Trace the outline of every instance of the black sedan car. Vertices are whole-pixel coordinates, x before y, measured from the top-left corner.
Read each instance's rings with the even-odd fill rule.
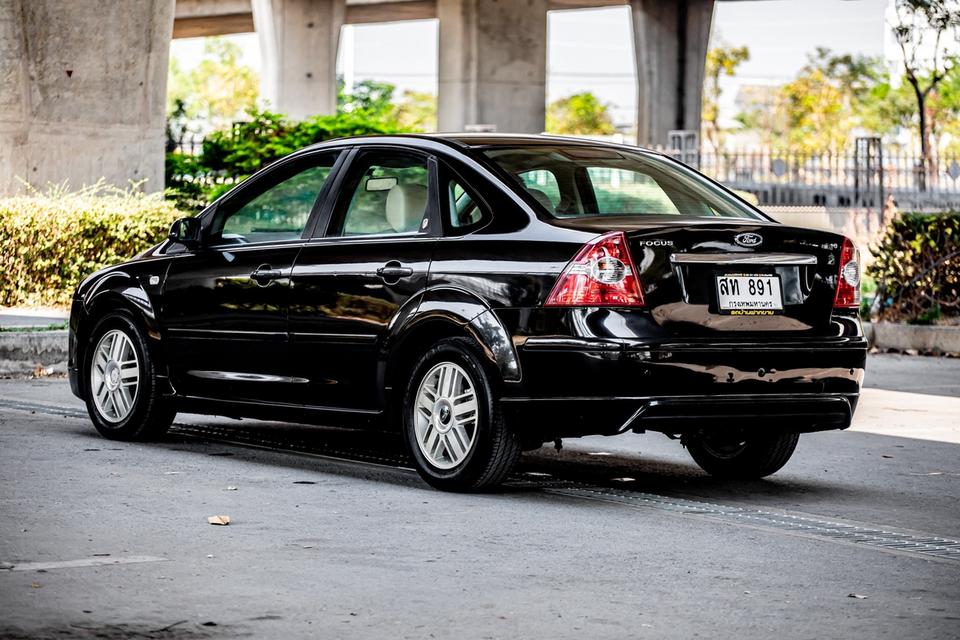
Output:
[[[249,178],[196,216],[175,222],[168,239],[126,263],[90,275],[76,290],[70,324],[70,382],[100,433],[109,438],[142,439],[162,435],[178,411],[400,430],[421,477],[438,489],[477,490],[504,480],[522,452],[563,437],[656,431],[681,440],[701,467],[716,476],[754,478],[774,473],[790,459],[801,433],[849,427],[857,402],[868,348],[858,319],[859,269],[857,248],[843,235],[780,225],[729,191],[668,157],[637,148],[555,137],[462,135],[364,137],[326,142],[295,152]]]

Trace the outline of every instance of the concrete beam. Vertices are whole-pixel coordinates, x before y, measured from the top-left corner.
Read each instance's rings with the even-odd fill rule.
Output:
[[[66,181],[73,187],[93,184],[103,177],[110,184],[125,186],[131,181],[146,181],[144,188],[152,192],[163,189],[166,79],[175,0],[132,0],[106,3],[99,0],[0,0],[0,194],[11,194],[22,188],[18,178],[39,186]]]
[[[173,39],[255,32],[252,0],[177,0]],[[362,24],[437,18],[436,0],[390,0],[379,2],[359,2],[347,0],[344,24]]]
[[[255,25],[259,38],[263,63],[263,89],[271,109],[298,119],[314,115],[335,113],[336,107],[336,61],[340,30],[345,18],[345,0],[253,0],[252,6]]]
[[[545,119],[546,53],[546,26],[547,0],[438,0],[439,36],[439,87],[438,106],[440,131],[461,131],[469,125],[494,125],[499,132],[539,133],[544,129]]]
[[[705,62],[713,14],[714,0],[677,0],[671,3],[660,0],[630,0],[637,72],[638,98],[637,135],[639,145],[667,145],[668,131],[675,129],[700,130],[700,115]]]
[[[174,20],[173,39],[204,37],[243,33],[251,33],[255,31],[252,12],[247,13],[225,14],[217,16],[184,18],[178,18]]]

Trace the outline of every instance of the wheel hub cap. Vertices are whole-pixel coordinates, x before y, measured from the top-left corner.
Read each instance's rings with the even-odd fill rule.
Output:
[[[436,365],[428,371],[422,380],[417,393],[417,403],[414,409],[414,423],[419,449],[430,464],[439,469],[450,469],[463,462],[473,447],[477,432],[478,414],[477,396],[472,380],[463,368],[451,362],[445,362]]]
[[[111,330],[102,336],[94,350],[89,376],[90,392],[95,407],[100,417],[108,423],[117,423],[125,419],[132,411],[137,398],[139,385],[139,364],[136,351],[130,338],[122,330]]]

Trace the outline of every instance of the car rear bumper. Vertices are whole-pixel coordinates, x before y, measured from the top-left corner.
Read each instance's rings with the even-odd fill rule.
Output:
[[[856,406],[863,377],[867,344],[859,338],[834,338],[821,341],[767,342],[761,344],[673,343],[652,344],[619,340],[586,340],[563,338],[532,338],[516,341],[522,376],[520,384],[506,386],[503,411],[525,431],[531,429],[541,433],[545,439],[593,434],[612,434],[632,430],[653,430],[677,434],[727,428],[757,428],[804,432],[848,428]]]

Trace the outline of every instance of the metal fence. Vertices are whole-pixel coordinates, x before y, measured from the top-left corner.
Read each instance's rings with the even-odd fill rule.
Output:
[[[879,150],[869,154],[828,154],[816,156],[805,156],[764,152],[718,154],[701,152],[698,157],[699,171],[733,188],[754,193],[763,205],[776,205],[844,207],[882,207],[887,196],[892,195],[900,208],[927,209],[960,208],[960,157],[942,157],[924,174],[918,157],[902,154],[886,154]]]

